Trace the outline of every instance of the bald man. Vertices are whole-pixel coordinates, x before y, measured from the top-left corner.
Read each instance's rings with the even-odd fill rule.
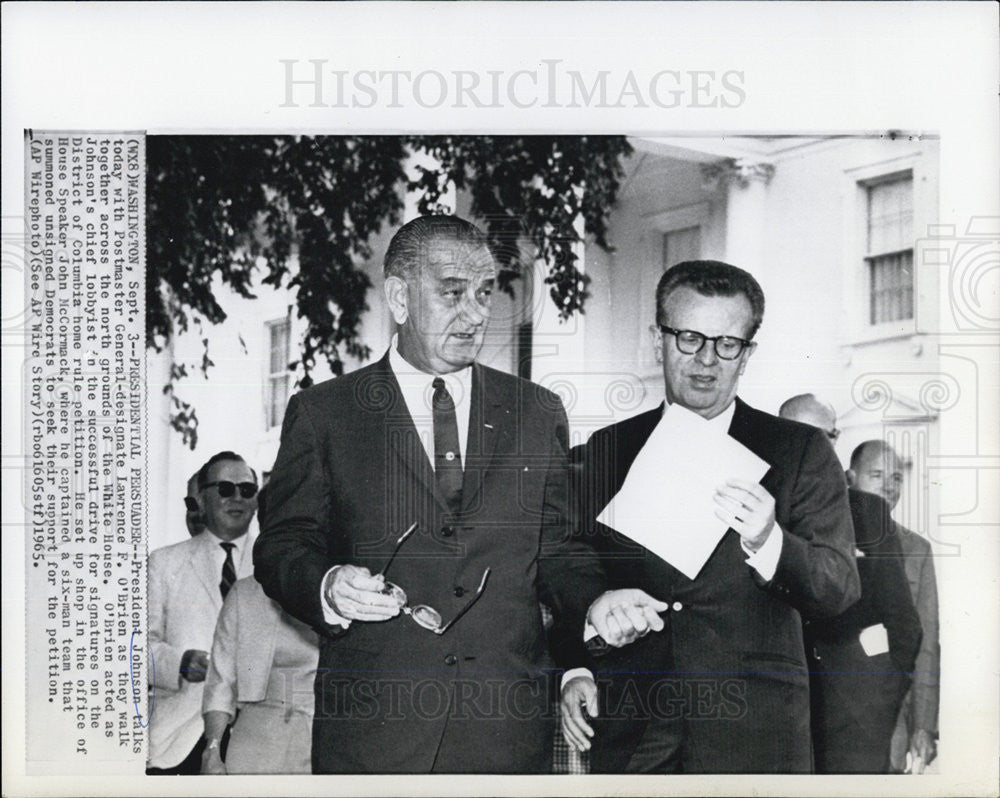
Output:
[[[779,409],[779,417],[797,421],[817,428],[823,431],[832,442],[836,441],[841,432],[836,428],[836,413],[832,405],[818,398],[813,393],[805,393],[793,397],[785,401]]]
[[[940,680],[940,661],[938,605],[936,582],[930,545],[924,538],[899,524],[894,524],[894,533],[902,549],[904,571],[921,624],[923,636],[915,667],[913,685],[903,704],[891,745],[891,769],[898,772],[907,770],[906,755],[910,754],[911,763],[909,769],[918,773],[936,757],[936,749]],[[889,445],[879,440],[869,440],[854,449],[848,474],[848,483],[854,488],[881,496],[893,509],[899,501],[904,471],[899,457]]]
[[[811,671],[812,727],[816,773],[884,773],[888,770],[890,743],[920,644],[921,628],[903,570],[900,544],[893,531],[889,504],[883,497],[851,488],[849,496],[855,533],[855,549],[862,596],[856,604],[834,618],[804,620],[805,636]],[[831,405],[810,394],[802,394],[783,403],[778,415],[822,429],[832,441],[837,438],[836,414]]]

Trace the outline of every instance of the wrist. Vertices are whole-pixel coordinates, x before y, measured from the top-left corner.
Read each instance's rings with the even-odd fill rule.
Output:
[[[213,752],[217,754],[220,752],[220,739],[216,738],[213,738],[207,741],[204,751],[207,755]]]

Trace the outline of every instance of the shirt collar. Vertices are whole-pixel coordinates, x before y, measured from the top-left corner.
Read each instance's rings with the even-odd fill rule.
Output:
[[[435,377],[440,376],[444,381],[452,397],[469,396],[471,391],[471,365],[457,371],[436,375],[421,371],[408,362],[398,351],[398,334],[394,334],[389,348],[389,365],[398,381],[418,381],[426,384],[432,382]]]
[[[246,542],[249,537],[249,530],[237,538],[230,541],[226,541],[219,537],[210,529],[206,527],[205,531],[201,534],[206,534],[211,536],[209,540],[214,546],[222,550],[221,544],[227,542],[235,544],[234,557],[238,557],[242,555],[246,546]]]

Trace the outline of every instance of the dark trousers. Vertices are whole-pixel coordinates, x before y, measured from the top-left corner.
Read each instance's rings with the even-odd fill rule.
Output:
[[[648,723],[639,743],[633,752],[625,768],[625,773],[663,774],[682,772],[681,751],[684,729],[684,720],[653,716]]]

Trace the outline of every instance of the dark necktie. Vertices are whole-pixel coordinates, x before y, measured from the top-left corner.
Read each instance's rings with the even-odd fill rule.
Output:
[[[439,376],[432,381],[433,391],[434,463],[437,486],[452,512],[457,513],[461,510],[463,473],[460,455],[458,427],[454,402],[443,381]]]
[[[221,571],[220,591],[223,599],[225,599],[229,591],[236,580],[236,573],[233,560],[233,551],[236,544],[229,542],[224,542],[219,544],[226,552],[226,558]]]

